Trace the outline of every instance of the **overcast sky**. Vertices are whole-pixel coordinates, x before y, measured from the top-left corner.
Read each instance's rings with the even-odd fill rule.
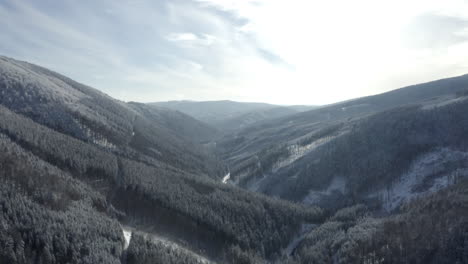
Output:
[[[324,104],[382,92],[408,85],[468,73],[468,1],[444,0],[394,0],[390,1],[354,0],[305,1],[300,0],[62,0],[0,0],[0,54],[39,64],[103,91],[121,100],[142,102],[189,99],[196,100],[211,100],[226,99],[242,101],[257,101],[281,104]]]

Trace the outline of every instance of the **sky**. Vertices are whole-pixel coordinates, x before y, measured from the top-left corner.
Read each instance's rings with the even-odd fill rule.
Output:
[[[353,0],[306,1],[302,0],[63,0],[0,0],[0,54],[41,65],[98,89],[120,100],[144,102],[175,100],[227,100],[264,102],[287,105],[296,104],[321,105],[383,92],[404,86],[468,73],[468,0],[395,0],[391,1]]]

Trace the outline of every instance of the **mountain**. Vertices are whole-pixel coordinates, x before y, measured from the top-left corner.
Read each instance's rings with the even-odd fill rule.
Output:
[[[445,176],[455,173],[465,174],[463,161],[466,154],[466,139],[463,133],[468,129],[468,120],[463,113],[468,106],[467,98],[468,75],[441,80],[403,88],[382,94],[330,105],[284,118],[276,119],[246,128],[233,135],[227,136],[218,142],[219,150],[230,168],[230,179],[237,184],[246,188],[292,200],[315,204],[341,206],[351,199],[362,201],[387,195],[387,199],[395,199],[401,202],[405,199],[398,188],[416,188],[418,192],[407,191],[406,196],[415,196],[419,193],[436,187]],[[453,171],[438,172],[448,163],[457,163]],[[427,159],[434,159],[437,164],[433,164],[428,168],[419,168],[426,166]],[[400,181],[422,181],[409,186]],[[396,208],[397,204],[385,204],[388,209]],[[386,189],[396,193],[386,195]]]
[[[227,132],[232,132],[262,121],[286,116],[300,112],[309,109],[314,108],[314,106],[281,106],[262,103],[250,103],[229,101],[204,101],[200,102],[194,101],[173,101],[152,103],[149,105],[154,105],[179,111],[217,128],[222,131]]]
[[[12,111],[30,118],[40,124],[86,142],[93,142],[103,147],[117,151],[126,152],[138,151],[145,154],[147,158],[163,161],[179,160],[184,163],[179,165],[183,167],[194,167],[194,171],[214,176],[213,172],[209,172],[203,169],[209,158],[200,146],[193,143],[191,139],[200,140],[212,137],[216,134],[215,130],[188,116],[165,110],[152,110],[151,115],[139,108],[134,104],[127,104],[113,99],[103,93],[43,68],[27,63],[1,57],[0,62],[1,69],[0,76],[1,94],[0,103]],[[194,131],[191,137],[182,131]]]
[[[219,160],[197,141],[210,138],[216,131],[202,123],[181,113],[142,104],[120,102],[92,88],[41,67],[1,56],[0,64],[0,208],[3,212],[0,217],[0,261],[7,263],[37,263],[141,263],[157,261],[178,263],[183,259],[196,263],[203,260],[238,263],[237,259],[263,259],[278,258],[277,254],[291,241],[303,224],[319,222],[323,217],[321,210],[274,199],[220,183],[225,170]],[[135,240],[126,241],[123,230],[132,230]],[[154,254],[151,260],[146,259],[147,254]],[[159,244],[148,237],[158,238]]]
[[[129,104],[131,108],[135,110],[147,118],[152,123],[169,128],[171,132],[178,134],[180,136],[193,142],[202,143],[211,141],[219,136],[221,132],[217,129],[178,111],[171,110],[166,108],[139,103],[131,102]]]
[[[228,134],[178,111],[154,105],[118,101],[90,87],[39,66],[0,56],[0,213],[0,263],[118,263],[135,264],[158,263],[288,263],[467,263],[468,198],[468,132],[466,76],[406,88],[384,94],[331,105],[275,119],[262,119]],[[256,115],[251,110],[239,122]],[[270,110],[257,108],[256,113]]]
[[[291,108],[278,106],[279,107],[275,107],[264,109],[254,110],[244,113],[240,113],[234,116],[214,123],[213,125],[219,128],[227,133],[232,133],[249,126],[255,124],[261,123],[271,119],[283,117],[298,113],[297,111]]]

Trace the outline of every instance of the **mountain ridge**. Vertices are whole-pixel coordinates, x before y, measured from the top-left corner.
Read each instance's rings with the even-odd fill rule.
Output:
[[[275,105],[266,103],[250,102],[238,102],[229,100],[207,101],[190,101],[184,100],[182,101],[172,101],[149,103],[149,105],[154,105],[180,111],[212,126],[217,128],[225,133],[231,133],[253,124],[264,122],[268,120],[291,115],[300,111],[304,111],[316,106],[289,106]]]

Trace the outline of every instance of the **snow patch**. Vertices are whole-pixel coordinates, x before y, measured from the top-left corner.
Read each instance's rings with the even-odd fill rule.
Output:
[[[322,197],[330,195],[334,192],[339,192],[343,194],[344,194],[346,186],[346,179],[343,177],[334,177],[331,182],[327,189],[319,191],[313,190],[311,190],[307,196],[303,199],[303,203],[308,204],[314,204],[318,202],[322,199]]]
[[[101,138],[93,138],[93,143],[102,147],[109,149],[116,149],[116,146],[107,140],[107,139],[103,137]]]
[[[222,180],[222,181],[225,185],[230,178],[230,172],[224,176]]]
[[[76,102],[88,96],[76,89],[75,89],[60,79],[47,73],[43,74],[41,69],[28,63],[18,61],[4,57],[1,57],[0,62],[0,80],[4,83],[9,83],[16,82],[21,84],[25,87],[31,88],[45,96],[50,100],[72,103]]]
[[[124,236],[125,241],[124,246],[124,250],[127,250],[129,246],[132,235],[132,231],[129,229],[122,227],[122,231]]]
[[[439,107],[447,106],[448,105],[463,101],[467,99],[467,97],[458,97],[453,98],[446,98],[440,99],[435,102],[423,105],[421,108],[423,110],[430,110]]]
[[[313,150],[322,145],[329,142],[337,137],[341,135],[340,133],[340,135],[320,138],[307,145],[303,146],[295,144],[288,147],[288,150],[290,154],[289,157],[283,160],[278,162],[273,166],[272,171],[274,173],[278,171],[278,170],[282,168],[290,165],[297,160],[309,153]]]
[[[147,240],[151,242],[156,244],[161,245],[172,250],[182,251],[196,258],[198,264],[208,264],[213,263],[205,257],[195,252],[190,250],[179,244],[165,237],[158,235],[154,233],[147,232],[135,227],[131,226],[121,226],[122,231],[125,239],[124,250],[127,250],[129,246],[132,237],[132,233],[136,233],[142,236]]]
[[[172,250],[182,251],[190,255],[191,255],[197,259],[197,264],[207,264],[211,263],[208,259],[203,256],[196,253],[174,242],[169,240],[166,238],[152,233],[148,233],[140,231],[137,232],[142,235],[143,235],[144,238],[154,243],[160,244],[163,246]]]
[[[402,204],[420,196],[435,192],[454,184],[459,178],[468,176],[468,152],[455,151],[447,148],[443,148],[423,155],[414,162],[408,172],[402,175],[401,178],[388,188],[381,190],[376,193],[370,195],[371,198],[380,198],[382,201],[382,207],[387,211],[391,211],[397,208]],[[450,170],[450,166],[456,163],[456,168]]]
[[[74,119],[74,120],[78,125],[86,134],[86,136],[92,140],[93,144],[94,144],[98,145],[107,149],[111,149],[112,150],[116,149],[116,146],[110,142],[103,136],[95,132],[85,125],[81,123],[78,119]]]

